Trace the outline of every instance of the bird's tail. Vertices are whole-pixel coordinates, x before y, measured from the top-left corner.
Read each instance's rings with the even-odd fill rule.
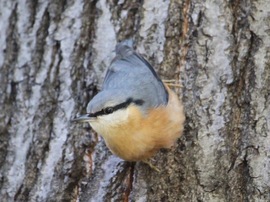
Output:
[[[124,57],[131,54],[132,51],[133,53],[133,41],[132,39],[129,39],[125,40],[117,44],[115,51],[116,51],[116,55],[121,56],[119,57]]]

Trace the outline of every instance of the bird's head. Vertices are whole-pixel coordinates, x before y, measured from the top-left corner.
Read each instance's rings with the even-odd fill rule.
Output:
[[[113,90],[107,91],[105,90],[98,93],[89,103],[87,107],[87,113],[76,118],[72,121],[81,122],[88,122],[93,128],[93,129],[99,133],[103,133],[100,131],[111,127],[115,127],[120,124],[125,122],[129,120],[130,114],[130,107],[133,106],[143,109],[144,100],[140,99],[136,99],[131,96],[127,93],[117,90]]]

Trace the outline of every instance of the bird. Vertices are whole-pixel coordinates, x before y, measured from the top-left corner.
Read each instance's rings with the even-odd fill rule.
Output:
[[[182,134],[184,129],[185,116],[183,104],[179,98],[160,78],[154,69],[146,59],[140,54],[135,51],[132,46],[126,42],[121,42],[116,45],[115,51],[116,55],[107,69],[104,79],[101,91],[94,96],[87,106],[87,113],[77,117],[72,121],[81,122],[88,122],[93,129],[105,140],[106,145],[112,153],[126,161],[133,162],[141,161],[147,163],[150,158],[162,148],[170,148]]]

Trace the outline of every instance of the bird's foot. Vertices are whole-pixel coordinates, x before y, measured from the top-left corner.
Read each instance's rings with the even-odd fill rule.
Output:
[[[183,87],[180,82],[174,79],[170,79],[172,80],[162,80],[164,84],[165,83],[167,86],[171,87],[183,88],[181,87]]]
[[[146,164],[151,168],[159,173],[161,172],[159,169],[150,162],[147,160],[143,160],[142,162]]]

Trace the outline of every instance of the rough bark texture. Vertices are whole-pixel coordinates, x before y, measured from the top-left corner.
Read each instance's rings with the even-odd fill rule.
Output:
[[[270,3],[264,0],[250,1],[173,0],[169,1],[157,0],[118,0],[62,0],[56,1],[20,0],[14,1],[0,0],[0,102],[1,106],[0,121],[0,201],[185,201],[211,202],[216,201],[270,201],[270,30]],[[104,144],[103,140],[94,133],[88,125],[76,125],[69,122],[76,114],[84,113],[88,101],[97,93],[103,78],[103,73],[113,57],[112,53],[117,42],[127,38],[134,38],[137,51],[145,55],[164,79],[174,79],[182,83],[183,89],[175,89],[183,99],[187,118],[184,135],[171,150],[161,150],[153,159],[153,163],[162,171],[158,173],[142,163],[135,164],[124,162],[110,153]]]

